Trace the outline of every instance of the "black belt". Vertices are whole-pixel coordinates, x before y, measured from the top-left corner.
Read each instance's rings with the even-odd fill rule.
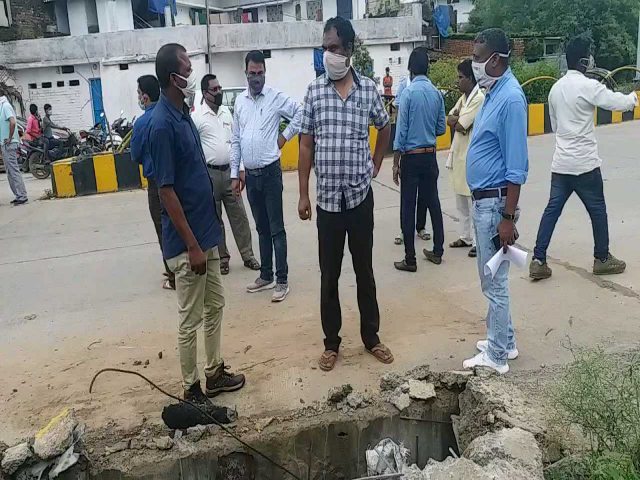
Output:
[[[503,187],[499,188],[490,189],[482,190],[477,190],[471,193],[474,200],[478,200],[490,198],[506,197],[507,193],[507,187]]]
[[[230,167],[230,165],[229,164],[223,165],[217,165],[207,164],[207,168],[214,170],[225,171],[229,169]]]
[[[245,167],[247,173],[251,175],[258,176],[271,170],[280,170],[280,159],[279,159],[264,167],[254,169],[250,169]]]

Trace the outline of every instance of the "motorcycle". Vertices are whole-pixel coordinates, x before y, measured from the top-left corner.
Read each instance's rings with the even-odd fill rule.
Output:
[[[60,141],[59,145],[49,149],[47,159],[45,159],[44,150],[44,140],[38,145],[30,144],[27,159],[29,170],[36,179],[45,179],[49,177],[51,173],[51,162],[80,155],[90,155],[94,152],[90,146],[86,145],[80,145],[78,138],[74,133],[69,132],[68,138]]]
[[[80,130],[79,135],[81,140],[81,144],[84,144],[94,152],[96,153],[101,152],[106,150],[106,135],[103,130],[101,123],[97,123],[91,129],[87,130]]]

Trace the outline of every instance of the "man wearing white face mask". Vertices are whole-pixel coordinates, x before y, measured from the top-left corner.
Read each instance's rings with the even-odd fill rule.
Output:
[[[175,275],[179,315],[178,346],[185,399],[200,404],[208,404],[208,400],[202,390],[197,367],[197,330],[204,324],[206,395],[211,396],[240,389],[245,385],[244,375],[234,375],[227,372],[221,356],[221,324],[225,300],[221,277],[218,246],[221,234],[220,223],[216,210],[214,193],[197,129],[190,117],[188,105],[195,77],[186,50],[179,44],[166,44],[158,52],[156,58],[156,73],[162,92],[160,99],[152,113],[147,140],[153,165],[153,176],[158,186],[163,207],[162,218],[162,247],[165,260]]]
[[[540,223],[533,257],[530,267],[530,278],[537,280],[549,278],[553,273],[546,261],[546,254],[555,226],[568,199],[575,192],[583,203],[591,218],[594,241],[594,254],[593,273],[597,275],[620,274],[627,268],[625,262],[614,257],[609,251],[608,221],[601,169],[602,161],[599,156],[593,120],[596,107],[613,111],[632,111],[637,103],[637,96],[635,92],[628,95],[611,91],[597,80],[588,78],[584,74],[593,65],[591,36],[582,35],[571,40],[566,47],[568,73],[552,86],[549,96],[549,110],[552,129],[556,134],[556,146],[551,169],[552,173],[550,198]]]
[[[476,236],[478,267],[482,290],[489,303],[487,317],[487,340],[482,340],[477,343],[479,354],[463,363],[464,368],[487,367],[503,374],[509,371],[507,359],[515,359],[518,355],[510,309],[510,301],[508,280],[509,262],[503,262],[494,277],[484,274],[484,266],[500,247],[506,251],[517,239],[516,220],[521,186],[526,182],[528,170],[527,129],[527,102],[521,87],[509,68],[510,42],[504,31],[494,28],[483,31],[477,36],[474,44],[472,70],[479,86],[487,89],[484,104],[475,119],[471,141],[467,155],[467,181],[474,200],[473,219]]]
[[[318,364],[323,371],[333,370],[338,357],[342,321],[338,290],[346,236],[356,277],[361,337],[367,352],[383,363],[391,363],[394,359],[390,349],[380,342],[378,335],[380,319],[372,261],[374,214],[374,202],[371,181],[378,174],[390,137],[389,118],[375,84],[372,80],[358,74],[351,66],[351,57],[355,40],[355,33],[350,22],[338,16],[326,22],[323,39],[325,75],[319,77],[309,85],[303,107],[299,163],[299,178],[300,196],[298,209],[301,220],[310,220],[312,215],[309,193],[309,180],[312,164],[315,168],[317,197],[317,222],[321,279],[321,296],[320,315],[325,338],[324,343],[325,349]],[[379,130],[373,158],[369,146],[369,120]]]

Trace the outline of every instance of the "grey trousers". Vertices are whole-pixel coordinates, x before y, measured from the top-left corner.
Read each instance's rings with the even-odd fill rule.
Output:
[[[243,260],[246,261],[255,257],[252,248],[251,232],[242,197],[234,197],[231,187],[230,167],[226,170],[218,170],[207,168],[213,184],[215,198],[216,208],[221,224],[222,236],[218,248],[221,261],[228,261],[230,256],[226,243],[225,227],[222,217],[222,206],[223,204],[239,251]]]
[[[16,200],[20,201],[27,200],[27,192],[17,160],[17,154],[18,142],[12,142],[8,144],[2,143],[1,149],[3,161],[4,163],[10,188],[14,195]]]

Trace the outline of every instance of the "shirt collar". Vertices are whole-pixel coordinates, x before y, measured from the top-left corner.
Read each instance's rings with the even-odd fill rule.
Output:
[[[353,78],[357,88],[358,87],[359,87],[361,83],[361,78],[360,76],[353,67],[350,67],[350,72],[352,72]],[[325,85],[330,85],[328,84],[335,83],[329,77],[327,73],[325,73]]]
[[[269,91],[270,87],[269,87],[265,84],[263,87],[262,91],[260,92],[256,98],[262,96],[263,96]],[[249,98],[253,98],[253,96],[252,96],[249,88],[247,88],[244,93],[245,96]]]
[[[514,77],[512,71],[509,66],[500,79],[498,80],[487,90],[486,95],[489,98],[497,93],[502,87],[506,83],[512,78]]]
[[[179,121],[183,119],[186,113],[177,109],[165,95],[166,94],[162,93],[160,99],[158,103],[160,103],[165,106],[165,108],[169,111],[176,121]]]

